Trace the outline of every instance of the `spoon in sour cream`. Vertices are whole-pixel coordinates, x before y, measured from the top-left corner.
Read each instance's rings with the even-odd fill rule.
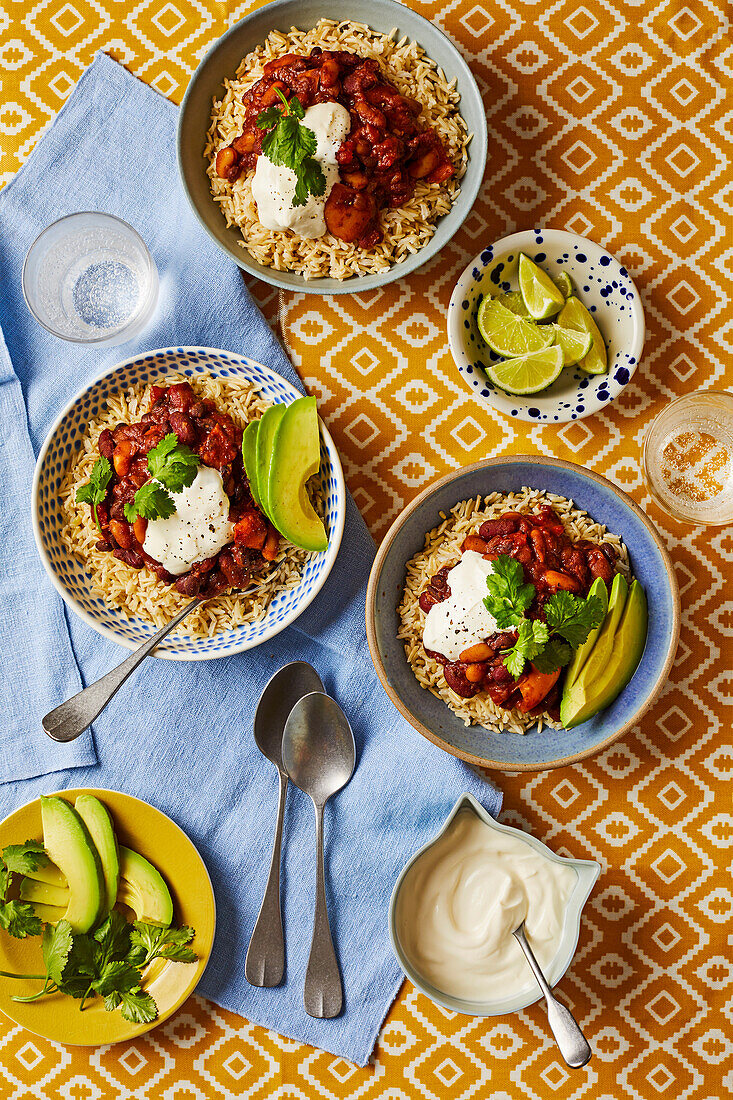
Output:
[[[121,664],[48,713],[42,720],[43,729],[50,738],[61,743],[73,741],[94,721],[137,667],[178,624],[195,609],[215,597],[210,596],[194,598],[166,624],[151,637],[144,642]],[[235,591],[240,595],[251,595],[273,577],[270,573],[263,583]]]
[[[522,949],[540,987],[546,1001],[549,1024],[563,1058],[571,1068],[580,1068],[590,1060],[592,1051],[573,1015],[554,995],[548,984],[525,935],[524,922],[512,933]]]

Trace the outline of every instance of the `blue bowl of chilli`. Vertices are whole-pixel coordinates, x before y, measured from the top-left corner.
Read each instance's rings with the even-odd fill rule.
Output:
[[[367,630],[371,656],[383,686],[399,711],[419,732],[448,752],[475,765],[505,771],[541,770],[569,765],[600,752],[638,723],[660,694],[669,676],[679,637],[680,597],[672,562],[659,533],[644,512],[627,494],[599,475],[568,462],[535,455],[522,455],[487,460],[447,475],[422,492],[397,519],[381,545],[371,573],[366,604]],[[631,571],[646,591],[649,607],[648,633],[641,660],[632,678],[613,703],[581,725],[569,730],[534,726],[526,732],[493,731],[476,724],[468,725],[441,700],[420,684],[408,661],[400,632],[399,606],[405,589],[407,563],[424,546],[426,534],[438,526],[457,503],[493,493],[520,492],[526,486],[565,498],[621,539],[628,550]]]
[[[237,353],[200,347],[176,347],[141,353],[108,370],[78,393],[57,417],[40,451],[36,465],[32,493],[32,520],[37,548],[50,579],[71,610],[103,636],[131,650],[150,638],[158,627],[141,615],[129,614],[116,604],[100,581],[98,570],[70,547],[64,493],[69,472],[84,452],[87,427],[131,388],[154,383],[166,386],[166,376],[183,376],[194,384],[205,379],[250,387],[265,404],[289,404],[302,395],[291,384],[269,368]],[[329,545],[325,552],[306,555],[297,582],[286,585],[277,584],[263,616],[250,621],[234,622],[224,606],[215,629],[208,636],[173,632],[156,647],[155,656],[175,660],[202,660],[227,656],[253,648],[280,633],[302,613],[324,585],[339,550],[346,513],[346,493],[340,460],[331,436],[321,422],[321,462],[318,478]],[[161,597],[171,592],[169,584],[154,587]],[[154,577],[146,570],[139,570],[147,583]]]

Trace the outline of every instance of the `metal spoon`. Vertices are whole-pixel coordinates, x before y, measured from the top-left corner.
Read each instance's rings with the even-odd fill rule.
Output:
[[[317,671],[304,660],[284,665],[268,682],[259,700],[254,719],[254,739],[262,754],[274,764],[278,771],[279,785],[277,819],[269,874],[263,900],[251,938],[245,962],[245,976],[250,984],[262,987],[276,987],[282,980],[285,964],[283,929],[280,900],[280,871],[282,830],[288,781],[282,762],[282,739],[285,723],[294,705],[302,696],[323,690],[323,685]]]
[[[513,934],[523,951],[546,1000],[549,1023],[559,1049],[566,1063],[572,1068],[581,1068],[591,1059],[592,1051],[573,1015],[553,994],[548,984],[526,937],[523,921]]]
[[[349,782],[355,766],[356,754],[354,738],[349,724],[343,712],[334,700],[321,692],[305,696],[295,705],[285,725],[282,746],[283,763],[290,778],[313,801],[316,823],[316,894],[313,935],[304,988],[304,1003],[307,1014],[317,1018],[331,1018],[341,1013],[343,1002],[343,988],[329,924],[325,891],[323,829],[323,810],[327,800]]]
[[[100,714],[135,669],[180,622],[195,609],[214,597],[197,597],[189,603],[164,626],[141,645],[121,664],[44,716],[42,726],[49,737],[58,742],[66,743],[76,739]],[[237,594],[248,595],[253,593],[264,585],[260,584],[247,589],[237,590]]]

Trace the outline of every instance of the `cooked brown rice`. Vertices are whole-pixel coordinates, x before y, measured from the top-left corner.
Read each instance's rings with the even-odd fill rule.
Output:
[[[163,582],[147,569],[136,569],[115,558],[110,552],[96,550],[99,533],[87,505],[76,502],[77,488],[89,480],[92,467],[99,456],[98,439],[103,429],[140,420],[149,407],[149,385],[141,384],[118,393],[108,400],[102,413],[89,423],[80,449],[73,457],[61,490],[61,499],[64,522],[60,534],[62,545],[82,562],[89,576],[93,595],[101,597],[108,605],[121,609],[128,618],[138,617],[160,628],[191,600]],[[310,555],[281,538],[279,555],[268,569],[262,588],[252,595],[226,594],[216,597],[189,614],[173,633],[207,637],[243,624],[259,621],[264,617],[271,601],[278,591],[298,586],[304,564]],[[187,381],[200,398],[213,400],[242,429],[252,419],[261,416],[268,405],[253,387],[241,381],[223,380],[209,376],[192,378],[168,372],[150,384],[167,385]],[[322,502],[316,497],[314,504],[318,509]]]
[[[551,505],[573,542],[582,539],[610,546],[616,554],[616,568],[628,577],[630,572],[627,549],[620,539],[566,498],[540,490],[524,487],[520,493],[497,493],[458,502],[439,525],[426,534],[424,548],[407,562],[404,594],[398,609],[401,625],[397,636],[404,641],[407,659],[419,683],[447,705],[467,725],[478,725],[493,733],[510,732],[521,734],[536,724],[539,731],[545,725],[558,729],[563,727],[547,715],[535,716],[497,706],[485,691],[469,699],[461,698],[446,684],[441,664],[426,654],[422,641],[426,613],[419,607],[419,595],[442,566],[456,564],[460,558],[462,544],[467,535],[473,534],[484,520],[495,518],[510,510],[525,513],[535,512],[541,505]]]
[[[382,273],[425,245],[434,233],[437,219],[448,212],[457,196],[467,164],[470,135],[457,107],[460,99],[455,78],[451,82],[417,44],[404,38],[396,42],[396,29],[385,35],[358,23],[321,19],[312,30],[272,31],[265,42],[245,57],[236,71],[236,79],[225,80],[226,93],[222,101],[213,100],[212,120],[204,151],[214,199],[220,205],[228,227],[237,226],[243,235],[240,244],[261,264],[302,274],[305,278],[330,277],[342,280],[351,276]],[[215,169],[216,153],[241,133],[245,110],[241,101],[242,94],[262,77],[265,63],[288,52],[309,54],[316,45],[326,50],[344,50],[379,61],[386,77],[405,95],[422,103],[421,119],[437,133],[457,170],[454,176],[444,184],[431,184],[419,179],[413,196],[404,206],[379,212],[384,239],[372,249],[361,249],[328,234],[312,241],[288,231],[271,231],[260,225],[251,189],[253,169],[233,183],[219,178]]]

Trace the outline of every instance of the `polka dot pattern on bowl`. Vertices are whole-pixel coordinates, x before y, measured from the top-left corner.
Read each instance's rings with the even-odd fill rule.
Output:
[[[289,404],[302,395],[291,384],[268,368],[244,356],[213,349],[177,347],[151,352],[124,362],[90,384],[66,408],[50,432],[39,454],[33,488],[34,533],[40,554],[53,583],[68,605],[92,627],[108,638],[132,650],[154,634],[156,628],[140,619],[128,619],[123,612],[91,594],[90,578],[81,562],[67,553],[60,540],[63,519],[60,504],[60,488],[71,457],[78,450],[89,420],[97,416],[110,396],[133,385],[158,380],[168,371],[191,377],[212,376],[223,379],[239,379],[256,387],[267,402]],[[329,550],[308,556],[299,586],[277,593],[261,622],[241,625],[207,638],[168,636],[156,650],[156,655],[176,660],[196,660],[230,655],[254,647],[277,634],[303,611],[321,588],[335,560],[342,535],[346,508],[345,489],[340,461],[333,440],[321,424],[321,485],[326,503],[325,523],[329,536]]]
[[[636,370],[644,344],[644,318],[639,294],[627,270],[601,247],[582,237],[558,230],[531,230],[510,236],[483,250],[466,268],[454,290],[448,310],[448,332],[451,351],[460,374],[480,399],[510,417],[540,424],[569,422],[596,413],[620,394]],[[487,346],[478,329],[477,313],[482,297],[518,289],[517,273],[519,256],[523,251],[554,278],[565,271],[573,282],[574,292],[592,314],[604,337],[608,354],[609,371],[602,375],[587,375],[579,366],[566,368],[550,387],[540,393],[523,396],[506,394],[489,380],[485,372],[488,364],[499,359]]]

